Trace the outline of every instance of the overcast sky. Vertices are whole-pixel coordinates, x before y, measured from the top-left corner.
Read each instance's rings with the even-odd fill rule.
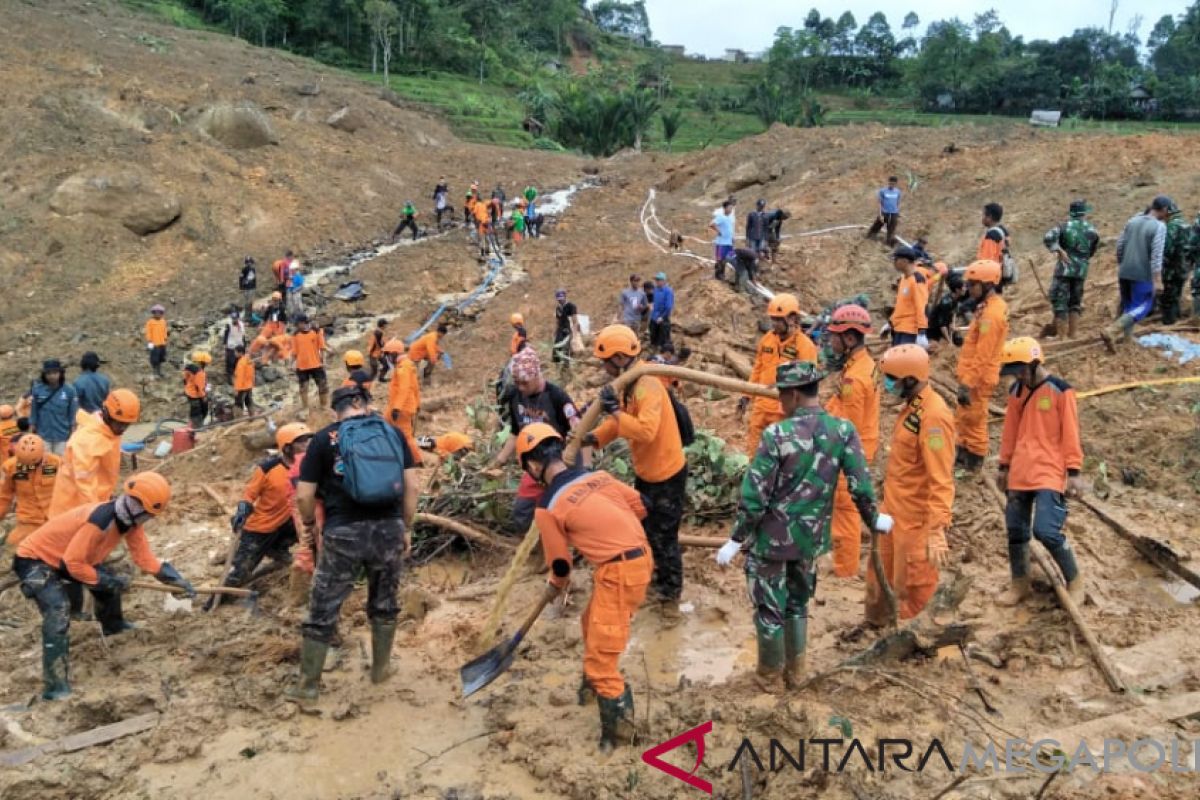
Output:
[[[689,52],[720,56],[726,48],[740,48],[754,53],[770,47],[775,29],[784,26],[800,28],[811,7],[836,20],[845,11],[851,11],[860,26],[877,10],[884,10],[898,39],[904,16],[911,10],[920,17],[922,34],[927,23],[956,16],[969,24],[976,14],[995,7],[1009,30],[1028,39],[1056,39],[1083,27],[1108,25],[1110,0],[1052,0],[1048,7],[1047,0],[901,0],[891,7],[880,0],[839,0],[835,2],[804,0],[645,0],[653,35],[662,44],[684,44]],[[1126,32],[1135,13],[1143,16],[1139,37],[1144,41],[1156,21],[1165,14],[1180,15],[1191,0],[1120,0],[1114,23],[1114,31]]]

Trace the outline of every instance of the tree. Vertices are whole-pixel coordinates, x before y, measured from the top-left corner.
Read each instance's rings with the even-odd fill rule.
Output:
[[[625,111],[633,137],[633,143],[634,149],[640,152],[642,147],[642,138],[649,128],[654,116],[658,111],[661,105],[653,90],[634,87],[623,94],[621,99],[625,107]]]
[[[372,32],[373,50],[377,47],[382,56],[383,74],[383,82],[385,87],[390,87],[390,64],[392,56],[393,41],[400,15],[398,9],[388,0],[364,0],[363,10]]]
[[[544,129],[549,129],[552,122],[552,117],[559,99],[557,95],[543,86],[540,82],[536,82],[518,94],[518,100],[523,103],[527,117],[531,118],[542,124]]]
[[[981,36],[995,32],[1001,28],[1002,24],[995,9],[991,8],[981,14],[977,14],[974,18],[974,27],[977,36]]]
[[[267,35],[270,29],[282,15],[286,9],[283,0],[216,0],[214,7],[217,11],[223,14],[232,27],[235,37],[240,37],[244,31],[253,29],[259,33],[259,45],[265,47],[267,43]]]
[[[673,141],[678,133],[682,123],[683,114],[681,109],[677,107],[673,109],[661,111],[660,119],[664,141],[666,142],[668,152],[671,152]]]
[[[1169,40],[1176,31],[1175,18],[1171,15],[1165,15],[1158,20],[1152,29],[1147,40],[1147,46],[1152,52],[1155,51]]]
[[[867,58],[876,80],[884,79],[890,76],[893,70],[893,62],[896,56],[897,46],[885,14],[876,11],[859,30],[856,36],[856,47],[859,54]]]
[[[914,12],[910,11],[905,16],[902,25],[902,29],[907,32],[912,30],[919,26],[920,22],[919,16]]]
[[[648,15],[645,8],[644,0],[637,0],[633,2],[619,2],[619,0],[600,0],[591,10],[597,25],[603,30],[641,42],[648,43],[651,37],[651,32]]]

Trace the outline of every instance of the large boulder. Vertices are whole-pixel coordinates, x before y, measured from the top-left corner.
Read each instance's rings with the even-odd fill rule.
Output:
[[[240,149],[249,149],[276,143],[278,140],[265,113],[256,105],[250,102],[242,102],[237,104],[221,104],[210,107],[201,113],[197,123],[198,128],[204,133],[229,147]]]
[[[364,121],[361,114],[360,114],[350,107],[346,106],[333,113],[327,118],[326,123],[333,128],[349,133],[353,133],[364,126]]]
[[[61,183],[51,197],[50,208],[57,213],[68,216],[87,213],[118,220],[124,227],[137,234],[144,235],[161,230],[177,220],[182,212],[180,198],[155,180],[130,167],[116,167],[109,169],[93,169],[74,174]]]

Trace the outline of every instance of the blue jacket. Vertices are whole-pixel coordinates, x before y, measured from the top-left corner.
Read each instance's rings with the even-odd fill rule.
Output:
[[[654,290],[653,301],[651,313],[651,319],[655,320],[669,317],[673,310],[674,304],[674,293],[672,288],[668,285],[661,287],[656,287]]]
[[[107,376],[98,372],[83,371],[73,384],[78,400],[79,407],[83,410],[90,413],[100,410],[101,406],[111,389],[111,383]]]
[[[65,383],[56,389],[38,379],[32,386],[32,400],[30,416],[31,425],[36,428],[36,432],[48,443],[67,442],[72,431],[78,407],[78,400],[75,388],[71,384]]]

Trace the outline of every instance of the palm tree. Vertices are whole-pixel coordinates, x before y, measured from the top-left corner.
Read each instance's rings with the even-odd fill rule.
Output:
[[[663,137],[666,143],[668,152],[671,152],[673,139],[675,138],[681,126],[683,114],[679,107],[669,110],[665,110],[661,112],[660,119],[663,133]]]
[[[628,121],[633,133],[633,145],[635,150],[641,152],[642,137],[649,127],[654,116],[660,108],[660,103],[653,90],[634,88],[623,94],[623,103]]]

